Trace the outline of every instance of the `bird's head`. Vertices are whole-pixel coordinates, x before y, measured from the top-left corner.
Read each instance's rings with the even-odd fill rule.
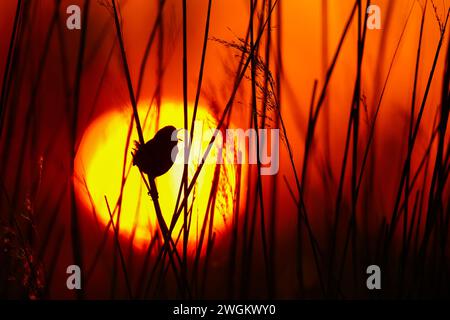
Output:
[[[172,141],[176,144],[179,139],[177,137],[178,130],[173,126],[166,126],[162,128],[156,133],[154,138],[158,140],[167,141]]]

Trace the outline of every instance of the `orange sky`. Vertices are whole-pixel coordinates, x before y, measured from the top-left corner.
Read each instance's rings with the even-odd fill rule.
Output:
[[[390,64],[411,8],[411,14],[395,60],[378,118],[373,161],[375,165],[374,182],[367,191],[371,196],[371,211],[377,215],[391,212],[405,151],[414,76],[414,69],[424,0],[375,0],[371,2],[380,6],[382,15],[382,30],[367,30],[362,75],[362,93],[366,98],[369,119],[375,111]],[[295,165],[301,169],[309,108],[314,80],[318,80],[319,93],[323,85],[325,72],[331,60],[355,0],[280,0],[282,21],[273,20],[272,25],[274,44],[278,28],[282,29],[282,59],[283,67],[281,109],[293,148]],[[326,225],[319,219],[330,217],[327,204],[333,205],[342,162],[346,132],[356,74],[357,56],[357,25],[355,19],[345,40],[330,83],[326,102],[320,115],[311,158],[310,171],[305,189],[307,206],[314,212],[315,226],[319,231]],[[97,89],[116,35],[111,14],[95,0],[91,2],[85,58],[83,68],[77,140],[81,141],[84,131],[92,122],[108,112],[120,110],[131,113],[127,88],[117,45],[105,73],[105,81],[99,95]],[[55,31],[49,46],[47,63],[38,95],[37,132],[40,138],[34,147],[39,152],[47,150],[50,140],[58,147],[57,151],[49,151],[49,157],[56,160],[48,171],[63,182],[69,170],[67,159],[68,149],[66,144],[69,134],[63,120],[66,114],[58,35]],[[234,51],[214,41],[209,41],[200,104],[213,110],[212,99],[220,115],[229,97],[239,59]],[[157,1],[130,0],[122,1],[123,35],[134,88],[136,90],[140,66],[149,35],[157,14]],[[162,100],[179,102],[183,99],[181,11],[181,1],[168,0],[164,10],[164,61],[166,67],[162,85]],[[42,53],[53,6],[52,1],[31,1],[36,13],[26,26],[29,30],[28,50],[21,61],[25,78],[15,111],[22,116],[30,98],[30,90]],[[230,41],[245,37],[248,21],[248,0],[213,0],[210,31],[210,37]],[[208,0],[190,0],[188,4],[188,97],[190,104],[194,100],[200,61],[207,4]],[[418,81],[417,109],[422,100],[440,35],[436,14],[443,20],[450,5],[449,0],[436,0],[436,13],[428,0]],[[449,34],[447,30],[426,105],[413,160],[413,168],[421,158],[429,140],[434,118],[441,99],[442,79]],[[294,187],[294,180],[285,144],[282,142],[277,207],[281,223],[277,227],[287,239],[296,232],[297,211],[282,178]],[[3,75],[15,9],[15,1],[0,1],[0,75]],[[234,126],[246,128],[249,124],[251,90],[248,82],[245,78],[236,98],[231,120]],[[141,101],[151,99],[157,83],[158,40],[156,36],[143,79]],[[66,47],[69,83],[73,82],[78,51],[79,31],[68,31],[62,23],[60,27]],[[323,174],[328,149],[330,157],[329,166],[333,177],[330,190],[326,189]],[[361,112],[361,150],[367,141],[368,125],[365,112]],[[61,17],[66,17],[65,8],[71,4],[82,4],[80,0],[63,0],[60,11]],[[19,141],[15,139],[9,161],[15,166]],[[13,137],[19,139],[23,126],[23,120],[20,115]],[[325,24],[322,13],[325,2],[329,13]],[[5,185],[11,185],[14,177],[7,176]],[[98,103],[92,113],[90,108],[96,98]],[[45,183],[48,188],[54,188],[53,180]],[[271,55],[274,59],[277,53],[274,45]],[[278,69],[272,59],[271,71]],[[24,183],[25,194],[31,181]],[[324,39],[324,24],[328,38]]]

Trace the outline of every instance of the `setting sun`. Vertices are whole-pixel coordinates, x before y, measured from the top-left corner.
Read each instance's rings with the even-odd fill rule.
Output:
[[[127,139],[131,118],[131,109],[122,108],[102,115],[92,122],[84,133],[76,159],[76,182],[78,198],[86,208],[94,207],[98,219],[104,226],[108,225],[110,218],[105,199],[106,197],[114,218],[114,223],[119,226],[120,235],[132,240],[137,248],[146,248],[158,228],[154,207],[138,169],[132,166],[132,152],[137,135],[134,127],[129,143]],[[203,168],[189,199],[188,206],[192,213],[190,223],[189,248],[195,250],[205,218],[207,227],[213,216],[213,231],[220,234],[230,224],[234,203],[233,197],[236,177],[236,171],[234,165],[226,163],[217,167],[210,160]],[[183,173],[183,153],[179,151],[177,160],[169,171],[156,179],[159,192],[159,200],[166,223],[169,227],[172,218]],[[181,104],[165,103],[161,108],[158,127],[153,119],[157,119],[156,108],[152,107],[147,115],[148,105],[142,103],[139,107],[140,116],[146,141],[150,140],[158,129],[170,124],[181,129],[183,125],[183,109]],[[198,167],[199,160],[205,151],[211,137],[212,131],[216,126],[216,121],[206,108],[198,107],[197,120],[192,143],[202,147],[192,148],[189,164],[189,181]],[[183,222],[183,217],[179,218],[172,234],[173,239],[177,239]],[[217,157],[217,149],[213,147],[209,157]],[[180,150],[184,141],[179,141]],[[120,213],[119,223],[116,221]],[[122,190],[122,176],[124,181]],[[215,196],[210,199],[210,194]],[[194,111],[190,108],[190,114]]]

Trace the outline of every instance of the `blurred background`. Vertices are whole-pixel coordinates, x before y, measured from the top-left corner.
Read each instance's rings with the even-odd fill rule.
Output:
[[[183,11],[183,0],[130,0],[112,1],[44,1],[27,0],[0,2],[0,73],[2,82],[0,136],[0,297],[9,299],[210,298],[337,298],[341,299],[450,297],[449,249],[450,195],[448,181],[450,158],[447,124],[449,113],[449,33],[447,23],[450,4],[447,0],[375,0],[370,2],[359,0],[253,0],[190,0]],[[259,176],[256,164],[205,166],[197,182],[193,178],[198,165],[192,164],[185,180],[195,186],[185,211],[171,236],[178,243],[166,249],[152,201],[136,168],[130,166],[133,143],[137,136],[124,63],[125,59],[146,141],[163,125],[191,126],[194,109],[210,129],[223,121],[222,128],[280,128],[280,169],[276,176]],[[166,225],[170,224],[175,209],[184,207],[177,199],[183,180],[182,166],[156,180]],[[66,267],[75,264],[82,269],[82,290],[68,291]],[[382,270],[382,290],[368,291],[366,268],[374,263]],[[81,30],[66,28],[67,7],[74,4],[81,8]],[[373,4],[381,9],[381,29],[366,29],[367,6]],[[185,246],[184,214],[194,221]],[[126,57],[121,50],[117,28],[121,32]],[[105,194],[111,206],[112,221],[104,200]]]

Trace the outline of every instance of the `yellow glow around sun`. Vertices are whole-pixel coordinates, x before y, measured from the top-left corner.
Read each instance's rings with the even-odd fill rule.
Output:
[[[110,219],[105,200],[106,196],[114,218],[114,223],[119,225],[121,238],[132,239],[136,248],[147,248],[158,227],[153,204],[137,168],[131,165],[132,159],[131,153],[134,147],[134,141],[138,139],[134,124],[129,146],[125,149],[131,118],[131,106],[104,114],[91,123],[83,135],[75,162],[75,182],[78,200],[90,211],[94,207],[99,221],[105,226],[109,223]],[[210,160],[203,168],[189,199],[188,208],[192,213],[190,233],[188,242],[190,250],[195,249],[204,223],[205,213],[209,212],[206,232],[208,232],[211,212],[207,210],[213,209],[213,231],[219,234],[227,227],[231,225],[234,208],[234,191],[236,184],[236,167],[232,164],[215,165]],[[150,140],[158,129],[171,124],[177,128],[183,128],[183,104],[164,103],[161,108],[158,127],[156,123],[157,115],[154,106],[148,112],[148,104],[143,103],[138,106],[145,140]],[[159,195],[159,200],[166,224],[170,225],[183,172],[183,162],[178,160],[169,171],[156,179]],[[193,142],[199,148],[193,148],[189,164],[189,181],[191,180],[198,166],[199,160],[207,146],[217,122],[206,108],[199,107]],[[172,234],[174,240],[178,237],[183,221],[182,214]],[[120,221],[117,222],[123,174],[125,178],[120,214]],[[210,197],[214,179],[218,180],[215,197]],[[219,153],[214,146],[209,157],[213,159]],[[192,117],[193,109],[189,107],[189,118]],[[179,152],[178,157],[183,159],[183,153]],[[179,141],[180,150],[184,143]],[[210,209],[207,208],[210,201],[212,205]],[[182,134],[178,137],[183,139]]]

